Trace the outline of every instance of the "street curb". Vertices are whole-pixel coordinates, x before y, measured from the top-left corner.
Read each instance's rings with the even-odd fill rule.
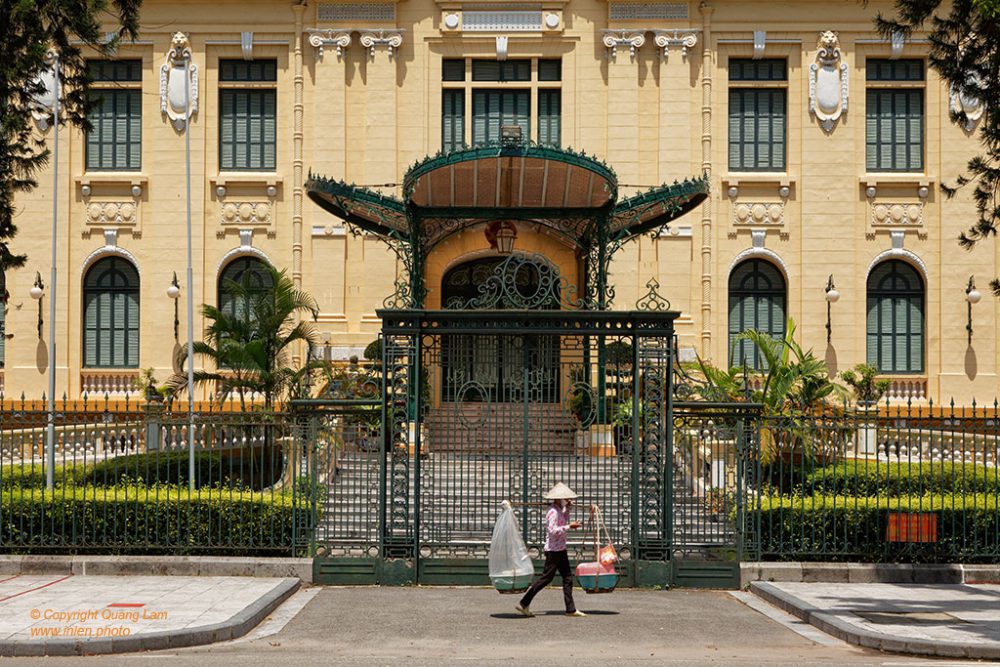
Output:
[[[34,555],[1,555],[0,560],[0,577],[30,574],[70,574],[81,576],[240,576],[271,578],[294,577],[307,584],[313,583],[313,558],[264,558],[197,556],[104,556],[98,555],[56,556]]]
[[[64,656],[108,654],[157,650],[195,646],[230,640],[244,635],[256,626],[300,587],[300,580],[289,577],[281,580],[273,588],[246,607],[225,621],[209,625],[143,634],[122,638],[85,640],[51,640],[43,641],[21,640],[0,640],[0,656],[11,657],[34,656]]]
[[[822,609],[811,606],[792,594],[782,590],[773,584],[765,582],[754,582],[749,585],[752,592],[769,603],[791,614],[836,638],[849,643],[886,652],[930,656],[992,660],[1000,658],[1000,642],[972,643],[903,638],[862,628]]]
[[[754,582],[799,583],[866,583],[945,584],[1000,583],[1000,565],[962,564],[919,564],[816,562],[749,562],[741,564],[741,588],[746,589]]]

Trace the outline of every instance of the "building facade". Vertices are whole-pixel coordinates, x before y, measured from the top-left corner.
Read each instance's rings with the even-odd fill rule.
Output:
[[[433,0],[363,3],[319,2],[169,2],[146,0],[139,39],[120,46],[114,59],[91,62],[98,102],[92,132],[60,131],[58,187],[51,172],[40,174],[40,188],[18,201],[16,251],[28,253],[28,266],[3,275],[7,292],[0,377],[6,396],[39,397],[46,387],[52,199],[57,197],[56,369],[59,394],[125,393],[146,367],[162,380],[172,372],[175,351],[186,342],[185,290],[194,290],[195,303],[220,303],[220,283],[269,263],[288,272],[319,304],[320,355],[335,360],[357,355],[379,334],[378,309],[404,271],[395,256],[375,235],[356,233],[305,196],[310,172],[398,195],[406,168],[428,155],[497,141],[508,127],[535,143],[575,149],[600,158],[614,170],[624,196],[692,175],[709,174],[711,193],[701,206],[668,226],[625,245],[611,266],[616,309],[630,309],[654,278],[675,309],[682,360],[699,355],[716,363],[761,363],[734,336],[750,327],[780,335],[793,320],[797,338],[838,372],[867,360],[892,380],[893,400],[989,399],[998,394],[997,305],[991,298],[969,305],[970,278],[985,287],[998,270],[997,249],[988,242],[966,253],[955,239],[976,217],[968,191],[946,200],[938,187],[956,176],[976,149],[977,101],[954,98],[927,65],[925,36],[885,40],[873,31],[872,18],[883,5],[819,0],[792,2],[652,2],[561,0],[514,4]],[[491,250],[489,234],[469,228],[440,245],[427,263],[428,307],[440,306],[445,278]],[[571,264],[567,249],[542,229],[521,228],[517,248]],[[194,281],[186,281],[186,142],[190,144]],[[51,142],[54,133],[40,109],[37,130]],[[970,114],[967,126],[950,120],[956,107]],[[38,304],[31,299],[37,273],[44,287]],[[176,276],[181,299],[166,296]]]

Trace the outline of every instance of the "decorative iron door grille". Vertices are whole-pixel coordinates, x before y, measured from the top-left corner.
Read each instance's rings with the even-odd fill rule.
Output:
[[[525,540],[533,556],[541,557],[545,538],[543,493],[561,480],[580,495],[576,517],[586,524],[588,505],[600,505],[611,537],[623,559],[669,559],[670,413],[673,313],[610,313],[543,311],[382,311],[385,379],[386,510],[383,534],[386,556],[428,561],[462,558],[485,559],[501,501],[510,500],[516,504]],[[593,530],[572,533],[569,547],[573,560],[593,560]],[[456,376],[450,354],[456,347],[481,351],[467,376]],[[501,395],[491,389],[502,365],[505,390]],[[495,344],[504,339],[521,344]]]

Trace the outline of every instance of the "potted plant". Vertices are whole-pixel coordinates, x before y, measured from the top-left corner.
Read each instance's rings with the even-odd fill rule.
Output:
[[[707,490],[704,500],[705,509],[709,514],[710,521],[714,522],[718,522],[724,518],[728,510],[728,505],[727,496],[723,488],[714,487]]]
[[[853,369],[842,372],[841,377],[845,383],[851,387],[855,396],[856,403],[863,413],[863,425],[858,430],[859,439],[856,453],[866,455],[876,454],[877,449],[877,429],[870,420],[870,412],[889,389],[891,381],[887,379],[877,379],[878,369],[868,364],[858,364]]]

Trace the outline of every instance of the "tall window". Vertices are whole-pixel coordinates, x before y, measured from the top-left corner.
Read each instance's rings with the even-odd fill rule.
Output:
[[[276,167],[276,75],[277,65],[275,60],[259,60],[251,61],[223,59],[219,61],[219,95],[220,105],[219,140],[220,170],[273,171]]]
[[[750,369],[765,370],[766,363],[755,346],[749,341],[736,339],[740,334],[749,330],[756,330],[781,340],[785,334],[786,310],[786,287],[784,278],[774,265],[764,260],[749,259],[734,267],[729,279],[729,341],[731,353],[730,364],[734,366],[742,366],[745,362]]]
[[[247,317],[250,312],[250,304],[248,300],[270,292],[274,287],[272,276],[266,263],[256,257],[241,257],[229,263],[224,269],[220,275],[218,283],[218,301],[220,310],[227,315],[239,317]],[[229,288],[229,281],[248,287],[247,299],[233,293]]]
[[[501,126],[520,126],[523,138],[528,138],[530,131],[530,90],[473,90],[472,146],[478,146],[499,141]]]
[[[141,167],[142,96],[141,92],[142,64],[140,60],[122,60],[118,61],[88,61],[88,70],[94,82],[90,92],[93,105],[87,117],[93,126],[86,136],[85,149],[86,170],[138,171]]]
[[[84,366],[90,368],[137,368],[139,364],[139,276],[134,266],[128,261],[118,257],[111,257],[97,261],[88,271],[84,279],[83,348]]]
[[[733,171],[784,171],[786,164],[787,67],[784,59],[729,59],[729,169]]]
[[[868,59],[866,65],[867,84],[866,101],[866,167],[868,171],[909,171],[918,172],[923,170],[924,96],[924,69],[922,60],[896,60]]]
[[[446,151],[456,150],[465,145],[480,146],[500,141],[500,127],[507,125],[520,126],[523,140],[533,140],[543,144],[558,146],[561,142],[562,99],[561,94],[561,61],[557,59],[526,59],[501,61],[477,59],[444,59],[442,66],[442,148]],[[537,117],[533,127],[532,106],[537,106]],[[466,117],[471,113],[471,123],[466,123]],[[496,84],[515,84],[500,87]]]
[[[877,265],[869,275],[867,285],[867,362],[883,373],[919,373],[923,371],[924,325],[924,283],[918,271],[907,263],[899,260],[890,260]]]

